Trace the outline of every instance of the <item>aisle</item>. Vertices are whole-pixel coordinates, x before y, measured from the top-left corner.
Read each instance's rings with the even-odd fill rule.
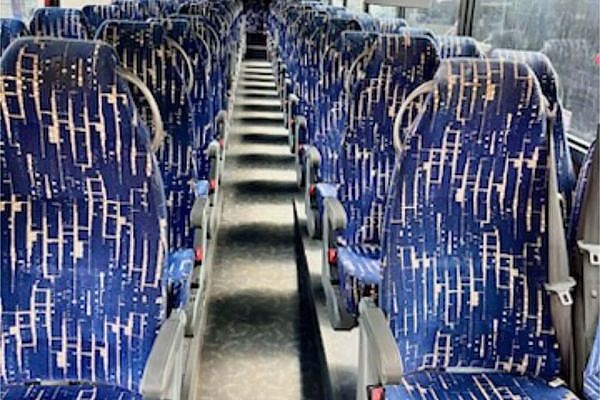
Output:
[[[294,249],[293,199],[296,194],[294,164],[287,146],[287,139],[270,65],[265,61],[245,61],[237,91],[233,122],[230,131],[226,165],[220,194],[224,202],[208,300],[207,328],[201,355],[200,374],[198,378],[198,399],[323,399],[319,374],[318,354],[306,354],[312,340],[300,315],[297,272]]]

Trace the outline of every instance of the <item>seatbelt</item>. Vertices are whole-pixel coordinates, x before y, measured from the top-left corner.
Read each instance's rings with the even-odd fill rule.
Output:
[[[548,281],[545,285],[546,290],[551,293],[550,302],[551,315],[561,355],[563,377],[567,378],[569,385],[574,385],[574,350],[572,316],[573,300],[571,291],[577,283],[570,275],[569,257],[566,242],[559,190],[557,181],[556,158],[554,142],[554,123],[556,116],[556,111],[561,109],[550,110],[547,106],[547,143],[548,148],[547,169],[549,175],[548,180],[548,196],[547,217],[549,256],[548,263]]]
[[[600,309],[600,212],[599,208],[600,200],[600,158],[599,142],[596,142],[589,169],[588,180],[582,200],[582,207],[580,219],[577,227],[579,239],[577,243],[582,255],[581,266],[583,305],[583,320],[580,325],[583,331],[581,336],[581,350],[577,352],[581,359],[577,365],[583,367],[592,349],[597,328]],[[578,373],[581,373],[581,368],[578,368]]]

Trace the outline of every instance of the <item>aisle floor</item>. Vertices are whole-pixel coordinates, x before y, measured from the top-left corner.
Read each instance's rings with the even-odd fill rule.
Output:
[[[223,207],[209,291],[206,332],[200,358],[197,399],[323,399],[323,387],[320,377],[319,355],[306,320],[301,314],[297,268],[294,249],[294,227],[293,200],[296,192],[293,156],[289,153],[286,132],[271,71],[271,65],[265,61],[244,61],[238,86],[229,136],[225,170],[220,190]]]

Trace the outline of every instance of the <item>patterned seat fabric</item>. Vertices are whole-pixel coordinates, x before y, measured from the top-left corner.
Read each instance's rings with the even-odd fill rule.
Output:
[[[428,99],[415,127],[407,134],[392,177],[382,244],[383,278],[380,303],[398,345],[404,372],[409,377],[415,373],[454,372],[452,379],[461,379],[453,386],[475,387],[464,376],[459,374],[476,368],[495,371],[506,376],[500,383],[516,394],[529,384],[536,386],[531,398],[556,398],[557,389],[536,382],[537,377],[545,383],[556,377],[561,366],[549,309],[549,296],[544,287],[548,279],[547,186],[547,137],[542,95],[534,75],[526,65],[502,60],[451,59],[442,62],[435,79],[435,89]],[[424,390],[438,391],[439,379],[424,376]],[[397,398],[410,389],[411,381],[405,381],[397,391]],[[517,385],[508,378],[522,375]]]
[[[15,19],[4,18],[0,18],[0,57],[11,43],[16,39],[22,36],[27,36],[28,32],[27,28],[23,22],[19,20]]]
[[[577,181],[572,163],[572,159],[566,135],[563,119],[563,109],[560,98],[558,96],[558,77],[549,59],[543,53],[535,52],[494,49],[489,56],[497,58],[517,61],[527,64],[534,72],[540,84],[542,92],[548,101],[551,109],[555,110],[556,116],[553,126],[554,147],[556,156],[556,163],[557,179],[560,193],[562,200],[563,214],[566,228],[568,229],[569,218],[571,214]]]
[[[28,386],[8,386],[1,400],[104,400],[143,400],[143,395],[119,387],[106,385],[79,385],[59,386],[32,385]]]
[[[586,188],[588,187],[589,177],[592,165],[594,152],[598,143],[596,139],[591,145],[580,167],[578,180],[576,184],[573,204],[568,224],[567,239],[568,249],[577,249],[577,231],[580,223]]]
[[[90,39],[91,35],[88,31],[88,27],[86,19],[82,11],[77,9],[73,9],[53,7],[38,8],[34,14],[30,23],[30,30],[33,36],[49,36],[58,38],[77,39]]]
[[[498,373],[469,373],[453,374],[441,372],[418,372],[405,376],[402,381],[402,385],[385,386],[385,399],[436,400],[471,399],[502,400],[577,400],[576,396],[563,387],[551,388],[541,379]]]
[[[587,366],[584,372],[584,394],[588,400],[597,400],[600,396],[600,319],[599,319],[593,348],[588,360]]]
[[[381,33],[394,33],[403,28],[407,27],[407,23],[404,19],[400,18],[381,18],[376,20],[377,27],[377,31]]]
[[[436,37],[439,45],[439,50],[440,58],[443,59],[455,57],[467,57],[480,58],[482,55],[478,48],[477,43],[473,38],[464,36],[445,35]]]
[[[87,5],[82,8],[83,15],[84,14],[91,29],[95,32],[100,26],[104,21],[112,19],[129,19],[130,17],[123,13],[120,7],[116,5]]]
[[[120,9],[121,15],[123,19],[145,20],[152,17],[156,16],[153,9],[150,4],[149,0],[113,0],[112,4],[116,6]]]
[[[338,196],[345,209],[348,222],[345,230],[338,239],[340,246],[379,246],[381,225],[383,218],[385,202],[393,168],[395,156],[392,139],[392,133],[395,116],[404,100],[412,91],[423,83],[433,78],[439,62],[435,43],[427,36],[412,36],[407,32],[400,35],[379,35],[358,74],[364,78],[356,79],[349,89],[347,108],[348,118],[344,131],[340,133],[340,148],[332,151],[339,156],[340,172]],[[361,293],[357,288],[345,288],[346,282],[357,280],[347,278],[339,281],[342,293]],[[346,299],[353,306],[347,310],[354,314],[360,298]],[[372,273],[379,275],[379,267]],[[411,118],[405,118],[405,127]]]
[[[166,302],[162,273],[166,250],[165,200],[161,179],[150,149],[149,135],[137,113],[130,90],[117,74],[117,56],[109,46],[96,42],[43,38],[22,38],[7,50],[0,63],[0,108],[1,114],[0,159],[1,193],[0,198],[2,302],[1,315],[3,360],[0,381],[1,385],[20,385],[34,380],[50,381],[94,382],[118,386],[136,393],[159,326],[164,319]]]
[[[179,53],[167,43],[164,29],[159,23],[153,22],[121,21],[111,20],[102,25],[97,34],[97,38],[113,45],[124,67],[137,75],[151,90],[160,108],[165,130],[167,134],[164,142],[157,154],[158,161],[163,178],[167,200],[169,228],[169,244],[171,248],[193,248],[193,236],[190,230],[190,214],[195,198],[194,188],[197,180],[207,179],[208,160],[203,141],[203,127],[198,124],[195,118],[195,110],[187,93],[182,71],[176,67],[180,64]],[[150,109],[140,93],[135,98],[140,99],[137,104],[143,119],[149,126],[153,123]],[[133,88],[133,94],[138,93],[137,88]]]

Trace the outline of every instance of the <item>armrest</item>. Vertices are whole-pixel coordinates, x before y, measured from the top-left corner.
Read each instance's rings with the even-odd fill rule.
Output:
[[[371,298],[364,298],[359,305],[359,323],[361,339],[361,346],[366,346],[366,359],[361,360],[361,368],[368,365],[372,368],[375,368],[374,372],[378,378],[378,384],[399,384],[403,374],[402,362],[398,347],[383,313],[373,302]],[[366,362],[363,366],[362,362]]]
[[[345,210],[343,206],[340,201],[336,198],[331,197],[327,197],[324,202],[325,206],[325,213],[327,220],[327,224],[331,233],[336,231],[345,229],[347,226],[347,218]]]
[[[205,223],[208,210],[209,201],[208,198],[208,182],[204,180],[206,188],[206,193],[201,195],[197,194],[191,211],[190,220],[190,224],[193,229],[200,229],[205,228]]]
[[[186,317],[182,310],[176,310],[170,316],[162,325],[155,340],[144,370],[140,386],[140,390],[145,399],[160,400],[177,400],[179,398],[183,376],[183,343]]]

